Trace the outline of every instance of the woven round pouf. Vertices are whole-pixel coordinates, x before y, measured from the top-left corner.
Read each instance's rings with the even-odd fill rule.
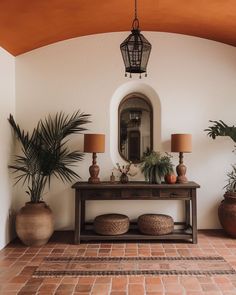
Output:
[[[166,215],[162,214],[146,214],[139,216],[139,217],[137,222],[139,231],[144,234],[149,235],[163,235],[172,233],[174,228],[174,222],[171,216]]]
[[[105,215],[100,215],[95,218],[94,223],[94,229],[97,234],[104,235],[120,235],[126,233],[129,229],[129,219],[126,215],[118,214],[103,214]]]

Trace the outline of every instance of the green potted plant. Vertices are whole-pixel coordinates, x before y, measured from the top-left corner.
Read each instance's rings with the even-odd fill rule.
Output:
[[[236,236],[236,226],[235,228],[236,220],[236,166],[234,165],[231,167],[233,168],[231,172],[227,173],[227,183],[225,187],[226,191],[224,195],[224,199],[221,203],[218,209],[218,214],[220,222],[225,231],[231,236],[235,238]],[[219,136],[228,136],[236,143],[236,126],[229,126],[221,120],[217,121],[210,121],[213,125],[204,130],[208,132],[208,136],[215,140]]]
[[[42,245],[46,243],[52,234],[54,229],[53,222],[53,217],[51,209],[43,201],[43,194],[47,184],[50,188],[51,177],[54,176],[64,182],[71,181],[79,177],[71,168],[76,162],[82,160],[83,154],[78,151],[70,151],[67,145],[69,136],[80,133],[86,130],[83,125],[89,123],[89,115],[78,111],[70,116],[58,112],[55,117],[48,116],[45,120],[41,120],[33,130],[31,134],[21,129],[11,114],[8,120],[21,147],[21,154],[14,157],[14,163],[8,167],[14,174],[17,183],[21,182],[28,187],[26,191],[30,198],[30,201],[26,203],[24,207],[17,213],[16,220],[16,230],[17,234],[23,243],[27,245]]]
[[[151,151],[147,151],[144,155],[142,160],[141,167],[141,171],[144,175],[146,180],[150,183],[156,183],[160,184],[163,178],[168,174],[173,173],[173,165],[171,161],[171,156],[167,152],[163,157],[160,152]]]
[[[235,238],[236,236],[236,226],[235,228],[236,220],[236,166],[232,166],[232,171],[228,173],[227,174],[228,179],[227,180],[227,185],[223,188],[227,189],[224,195],[224,199],[221,203],[218,209],[218,214],[220,222],[225,231],[231,236]]]

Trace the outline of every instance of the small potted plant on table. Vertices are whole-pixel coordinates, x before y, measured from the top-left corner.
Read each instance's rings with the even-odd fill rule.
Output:
[[[150,183],[155,183],[160,184],[163,178],[167,175],[173,174],[173,165],[171,161],[171,156],[167,152],[163,157],[160,152],[150,151],[148,151],[144,156],[142,160],[141,166],[141,170],[144,175],[146,180]]]
[[[16,123],[12,115],[9,118],[9,122],[21,146],[22,154],[15,156],[15,162],[8,166],[15,175],[16,183],[20,181],[27,185],[27,189],[26,193],[30,196],[30,202],[27,202],[23,208],[18,212],[16,218],[16,231],[18,236],[24,244],[29,245],[37,246],[45,244],[53,233],[54,227],[53,216],[51,210],[42,199],[47,182],[50,187],[51,176],[55,176],[64,182],[72,180],[79,177],[70,167],[83,158],[83,154],[78,151],[70,151],[67,145],[69,135],[80,133],[86,129],[81,125],[87,124],[90,115],[82,113],[78,111],[69,117],[62,113],[57,114],[53,119],[50,115],[45,121],[40,120],[36,127],[31,134],[22,130]]]

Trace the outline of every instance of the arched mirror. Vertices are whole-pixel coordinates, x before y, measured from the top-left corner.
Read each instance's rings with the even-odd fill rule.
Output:
[[[134,163],[139,163],[141,160],[145,152],[153,149],[153,113],[152,106],[148,98],[142,94],[136,93],[132,93],[125,97],[121,102],[119,106],[118,115],[119,120],[118,124],[119,128],[118,137],[118,147],[121,157],[127,161],[131,161]]]

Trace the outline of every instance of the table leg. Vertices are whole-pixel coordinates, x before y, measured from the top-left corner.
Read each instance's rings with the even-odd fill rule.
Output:
[[[190,222],[190,200],[185,200],[185,229],[189,228]]]
[[[197,244],[197,212],[196,195],[196,189],[192,189],[192,219],[192,239],[193,244]]]
[[[80,244],[80,240],[81,224],[81,201],[80,194],[78,190],[76,190],[75,197],[75,220],[74,237],[74,243],[76,244]]]
[[[86,210],[86,202],[85,200],[81,200],[81,231],[84,231],[85,230],[85,226]]]

